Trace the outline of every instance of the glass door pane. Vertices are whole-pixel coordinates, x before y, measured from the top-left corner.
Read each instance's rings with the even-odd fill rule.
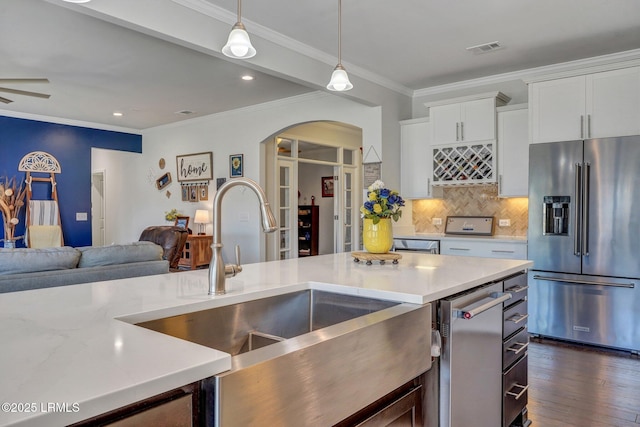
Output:
[[[355,191],[356,187],[355,183],[356,169],[344,166],[343,169],[342,183],[343,199],[342,224],[343,230],[342,236],[343,240],[343,251],[348,252],[356,250],[355,244],[356,238],[356,233],[354,228],[354,224],[357,223],[357,218],[359,214],[358,206],[355,203]]]
[[[297,241],[292,238],[292,230],[295,230],[293,220],[294,193],[297,193],[297,184],[295,174],[295,161],[283,159],[278,159],[278,197],[278,212],[277,214],[280,226],[278,247],[280,260],[292,258],[292,254],[297,252]]]

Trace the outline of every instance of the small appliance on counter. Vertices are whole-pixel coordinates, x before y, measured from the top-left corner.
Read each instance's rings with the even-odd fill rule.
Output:
[[[445,235],[456,235],[479,236],[492,236],[494,231],[494,216],[447,216],[445,231]]]

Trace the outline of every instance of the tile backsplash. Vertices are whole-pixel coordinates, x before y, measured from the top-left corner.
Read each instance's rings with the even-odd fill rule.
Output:
[[[497,185],[483,185],[481,186],[449,187],[444,188],[442,199],[421,200],[414,200],[412,204],[412,214],[415,231],[421,233],[444,233],[447,216],[494,216],[495,220],[494,234],[505,236],[526,236],[528,225],[528,198],[497,198]],[[510,219],[510,226],[499,227],[499,219]],[[442,225],[432,225],[432,218],[442,218]]]

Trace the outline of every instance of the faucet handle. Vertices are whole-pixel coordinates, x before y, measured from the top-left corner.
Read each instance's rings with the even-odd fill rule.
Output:
[[[239,267],[240,271],[242,270],[241,265],[241,258],[240,245],[236,245],[235,247],[236,263],[237,267]]]
[[[235,250],[236,260],[236,264],[226,264],[225,267],[225,277],[233,277],[242,271],[242,267],[240,261],[240,246],[236,244]]]

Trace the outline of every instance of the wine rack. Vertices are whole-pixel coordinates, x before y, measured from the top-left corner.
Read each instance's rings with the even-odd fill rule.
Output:
[[[496,173],[495,142],[487,142],[489,143],[461,144],[437,146],[433,148],[433,185],[439,185],[482,184],[496,182]]]

